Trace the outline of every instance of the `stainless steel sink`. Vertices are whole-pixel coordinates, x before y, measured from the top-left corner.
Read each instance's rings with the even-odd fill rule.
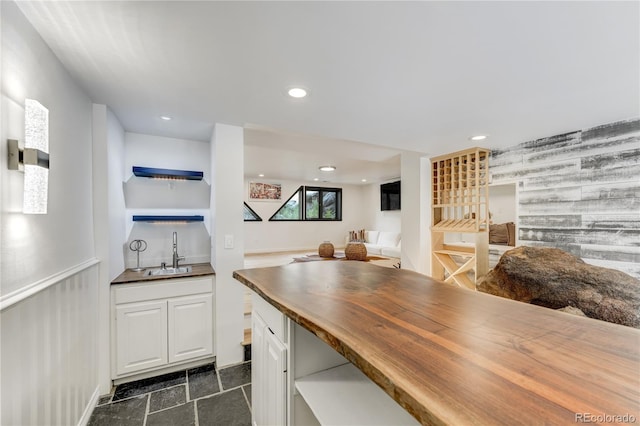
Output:
[[[166,268],[164,269],[160,268],[150,269],[146,269],[143,276],[159,276],[174,275],[188,273],[192,271],[192,266],[181,266],[183,267],[171,268]]]

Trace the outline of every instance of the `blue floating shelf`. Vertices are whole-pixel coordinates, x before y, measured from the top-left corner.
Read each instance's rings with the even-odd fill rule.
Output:
[[[190,180],[203,180],[203,172],[199,171],[179,170],[169,169],[151,168],[147,167],[133,166],[133,174],[138,177],[159,178]]]
[[[133,221],[136,222],[204,222],[204,217],[200,215],[188,216],[171,216],[149,215],[133,215]]]

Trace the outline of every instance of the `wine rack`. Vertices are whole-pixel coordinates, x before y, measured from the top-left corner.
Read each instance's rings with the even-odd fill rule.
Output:
[[[432,243],[432,276],[457,285],[475,289],[475,281],[488,271],[489,190],[489,164],[490,150],[476,147],[431,159],[432,213],[431,239]],[[444,243],[445,232],[464,233],[475,233],[475,248],[450,245]],[[474,279],[470,278],[470,271],[474,271]]]

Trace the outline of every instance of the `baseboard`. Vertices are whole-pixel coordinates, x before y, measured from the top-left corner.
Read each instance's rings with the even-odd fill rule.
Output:
[[[132,373],[126,376],[112,379],[115,386],[125,383],[149,378],[178,371],[186,370],[208,364],[216,361],[216,356],[210,355],[202,358],[191,361],[184,362],[168,366],[139,373]]]
[[[96,406],[98,402],[100,394],[99,391],[99,386],[96,386],[92,395],[81,417],[78,422],[78,426],[85,426],[87,425]]]

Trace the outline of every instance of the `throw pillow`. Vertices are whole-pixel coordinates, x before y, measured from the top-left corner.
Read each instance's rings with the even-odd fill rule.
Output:
[[[379,231],[372,231],[370,230],[365,232],[365,241],[366,243],[375,244],[377,243],[379,235]]]
[[[509,241],[509,236],[507,224],[500,224],[490,225],[489,234],[489,244],[500,244],[507,245]]]

